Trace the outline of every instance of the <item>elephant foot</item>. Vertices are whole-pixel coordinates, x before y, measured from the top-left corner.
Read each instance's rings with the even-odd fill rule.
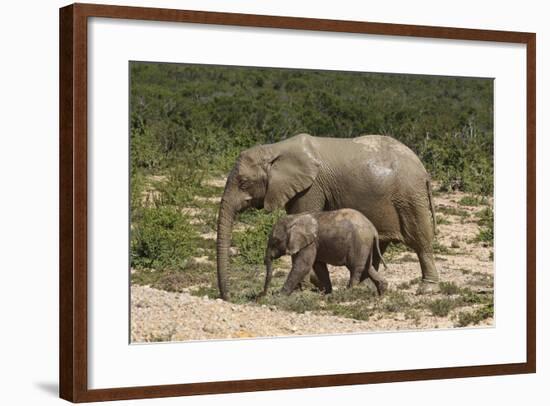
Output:
[[[315,286],[316,289],[320,291],[324,291],[325,287],[321,282],[315,273],[311,273],[309,277],[309,280],[311,284]]]
[[[426,294],[432,294],[439,293],[440,289],[439,282],[423,281],[422,281],[419,286],[416,293],[419,295]]]
[[[290,296],[293,291],[293,289],[289,289],[288,287],[284,287],[279,291],[279,295],[286,296]]]
[[[363,283],[364,283],[369,291],[370,292],[375,295],[379,295],[379,291],[376,285],[372,280],[371,278],[367,278]]]
[[[381,296],[387,291],[389,284],[387,281],[383,280],[384,281],[379,282],[377,288],[379,296]]]

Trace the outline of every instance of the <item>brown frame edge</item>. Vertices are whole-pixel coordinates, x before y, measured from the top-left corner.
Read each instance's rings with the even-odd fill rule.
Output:
[[[73,4],[60,9],[60,106],[60,128],[59,207],[60,223],[59,330],[60,338],[59,369],[60,397],[73,402],[83,402],[272,390],[438,379],[444,379],[530,373],[536,372],[536,120],[536,35],[532,33],[424,26],[240,14],[86,4]],[[197,383],[89,390],[87,383],[87,21],[88,17],[131,19],[272,28],[276,28],[465,40],[521,43],[527,46],[527,229],[527,303],[526,362],[524,363],[328,375]]]

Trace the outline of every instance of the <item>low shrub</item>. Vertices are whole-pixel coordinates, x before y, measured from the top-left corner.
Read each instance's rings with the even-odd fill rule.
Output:
[[[478,224],[480,225],[480,229],[478,234],[475,239],[478,242],[488,243],[492,244],[494,239],[494,211],[489,207],[487,207],[481,211],[477,215],[478,219]]]
[[[460,312],[457,317],[456,327],[465,327],[469,325],[477,325],[482,321],[487,319],[493,317],[494,313],[494,307],[492,303],[483,306],[473,311],[469,312]]]
[[[383,309],[387,312],[391,313],[404,312],[410,308],[411,304],[406,294],[398,291],[391,291],[386,293],[384,302],[383,303]]]
[[[248,265],[254,265],[263,264],[264,257],[268,239],[270,233],[273,225],[285,212],[280,210],[269,213],[264,210],[250,210],[241,214],[237,219],[247,225],[247,230],[234,234],[234,242],[239,251],[238,261]]]
[[[455,295],[460,293],[461,291],[460,287],[458,286],[453,282],[441,282],[439,283],[440,291],[441,293],[447,295]]]
[[[441,299],[437,299],[433,301],[427,303],[427,308],[431,311],[432,315],[440,317],[446,317],[449,313],[452,310],[458,306],[457,301],[449,298],[445,298]]]
[[[131,231],[131,267],[136,268],[146,268],[163,269],[168,267],[183,268],[187,259],[194,254],[194,240],[199,237],[189,222],[189,218],[174,207],[169,206],[153,207],[143,207],[136,214],[137,220],[134,224]]]
[[[471,195],[466,195],[459,200],[458,203],[463,206],[478,206],[483,204],[487,204],[487,199],[486,197]]]
[[[459,209],[454,207],[441,206],[436,208],[436,211],[442,213],[446,215],[450,215],[462,217],[464,218],[469,217],[469,212],[463,209]]]

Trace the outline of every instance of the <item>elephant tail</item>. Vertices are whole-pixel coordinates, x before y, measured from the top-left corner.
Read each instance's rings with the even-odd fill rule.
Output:
[[[384,266],[385,269],[387,269],[387,265],[384,260],[382,255],[381,252],[379,245],[379,238],[377,234],[375,237],[375,243],[378,256],[379,256],[380,260]],[[372,258],[372,253],[371,256]]]
[[[432,217],[433,230],[434,236],[436,233],[436,217],[435,210],[432,193],[431,183],[429,179],[427,179],[426,182],[427,193]]]

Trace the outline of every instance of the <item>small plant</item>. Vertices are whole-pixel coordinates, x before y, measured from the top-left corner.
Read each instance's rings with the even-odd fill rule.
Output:
[[[480,229],[478,234],[475,239],[475,241],[490,244],[492,244],[494,239],[494,212],[490,207],[486,207],[486,208],[478,213],[478,224],[480,225]]]
[[[477,293],[468,288],[463,288],[461,291],[460,301],[461,300],[463,304],[468,305],[493,303],[493,293],[487,294]]]
[[[485,204],[487,203],[487,199],[485,198],[472,195],[466,195],[459,200],[458,203],[463,206],[478,206],[481,204]]]
[[[377,292],[371,290],[366,283],[362,283],[351,289],[340,289],[336,290],[331,294],[326,296],[327,303],[338,303],[355,302],[359,300],[369,300],[376,297]]]
[[[492,303],[483,306],[471,312],[460,312],[457,317],[458,320],[456,324],[457,327],[465,327],[472,324],[475,325],[479,324],[480,322],[489,318],[493,317],[494,313],[494,307]]]
[[[409,320],[413,320],[414,325],[417,327],[420,325],[421,319],[421,315],[418,311],[414,310],[407,310],[405,313],[405,319]]]
[[[395,291],[391,291],[386,294],[385,300],[383,304],[383,308],[386,312],[395,313],[399,312],[403,312],[410,308],[411,304],[407,296],[401,292]]]
[[[397,285],[397,289],[400,290],[405,290],[410,288],[414,285],[420,284],[421,278],[418,277],[418,278],[411,279],[413,280],[403,282]]]
[[[449,298],[445,298],[441,299],[437,299],[431,302],[428,302],[427,305],[428,309],[431,311],[432,315],[439,317],[446,317],[453,308],[457,307],[457,301]]]
[[[456,208],[455,207],[439,206],[436,210],[441,213],[447,215],[458,216],[464,218],[469,217],[469,212],[465,210]]]
[[[172,328],[168,331],[163,333],[159,333],[155,334],[151,333],[144,341],[153,343],[154,342],[168,342],[172,341],[172,339],[176,332],[176,328]]]
[[[217,288],[212,284],[213,285],[204,285],[197,287],[199,288],[193,289],[190,293],[194,296],[203,297],[207,297],[213,299],[219,298],[219,292]]]
[[[494,234],[492,226],[491,228],[484,228],[480,230],[475,240],[483,243],[492,243],[494,238]]]
[[[329,308],[333,315],[357,320],[368,321],[372,314],[372,310],[356,304],[348,305],[335,304]]]
[[[440,291],[441,293],[447,295],[456,295],[460,293],[461,291],[460,287],[459,287],[453,282],[441,282],[439,283]]]

